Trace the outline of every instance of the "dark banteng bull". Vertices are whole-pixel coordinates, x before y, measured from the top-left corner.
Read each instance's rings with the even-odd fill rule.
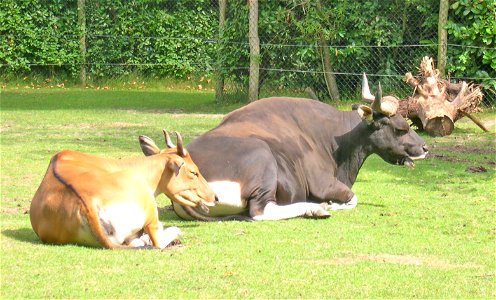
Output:
[[[255,220],[276,220],[302,216],[329,217],[328,209],[342,209],[355,207],[358,199],[351,190],[360,168],[368,156],[375,153],[388,163],[413,166],[412,160],[424,158],[428,152],[424,142],[409,126],[401,115],[395,114],[398,103],[394,97],[382,97],[380,85],[371,107],[361,105],[352,111],[344,112],[317,101],[305,99],[280,97],[261,99],[228,114],[218,126],[194,140],[186,147],[219,199],[216,205],[210,209],[209,214],[173,203],[175,212],[183,218],[195,218],[201,220],[219,220],[222,215],[248,215]],[[364,99],[371,95],[364,75]]]

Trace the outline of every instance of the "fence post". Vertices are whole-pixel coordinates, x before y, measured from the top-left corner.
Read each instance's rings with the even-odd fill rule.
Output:
[[[258,0],[249,0],[249,34],[250,56],[250,67],[249,82],[248,97],[249,103],[258,99],[259,79],[260,52],[260,43],[258,33]]]
[[[79,38],[80,60],[80,82],[83,89],[86,85],[86,27],[85,4],[85,0],[78,0],[77,3],[78,18],[79,32]]]
[[[440,0],[439,14],[438,23],[438,60],[437,64],[440,75],[441,78],[445,78],[446,72],[445,68],[446,66],[447,44],[447,32],[446,27],[448,15],[449,5],[449,0]]]
[[[339,90],[337,85],[335,76],[333,72],[329,50],[329,47],[324,35],[323,30],[319,30],[318,35],[318,44],[322,60],[322,64],[324,72],[324,77],[329,96],[330,96],[331,100],[338,101],[340,100]],[[318,14],[322,15],[322,6],[320,0],[316,0],[316,6]]]
[[[221,102],[223,98],[224,84],[224,76],[222,70],[222,61],[221,57],[223,54],[223,50],[221,46],[223,42],[224,32],[224,28],[226,13],[227,0],[219,0],[219,20],[218,43],[216,74],[215,98],[217,102]]]

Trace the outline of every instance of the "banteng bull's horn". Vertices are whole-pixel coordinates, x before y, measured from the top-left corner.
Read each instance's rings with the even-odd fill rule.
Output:
[[[370,89],[368,84],[368,80],[364,72],[362,83],[362,100],[369,103],[372,103],[371,107],[374,111],[379,112],[387,116],[392,116],[396,113],[399,106],[398,100],[395,97],[391,96],[382,97],[382,88],[379,82],[377,90],[375,97],[371,94]]]
[[[375,98],[371,93],[370,91],[367,77],[365,73],[363,73],[362,84],[362,100],[366,102],[371,103],[373,102]]]

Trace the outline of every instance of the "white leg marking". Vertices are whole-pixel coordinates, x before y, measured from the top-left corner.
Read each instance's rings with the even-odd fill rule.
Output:
[[[358,200],[355,194],[352,199],[349,202],[345,203],[335,203],[335,202],[330,204],[330,209],[332,210],[336,210],[351,209],[355,208],[357,204]]]
[[[177,227],[173,226],[171,226],[160,232],[159,233],[159,244],[160,244],[159,248],[163,249],[169,245],[172,241],[176,239],[182,234],[181,230]]]
[[[178,227],[173,226],[165,229],[166,230],[160,229],[158,232],[158,237],[159,243],[158,248],[163,249],[168,246],[171,242],[179,237],[182,233]],[[129,246],[133,247],[154,246],[148,234],[144,234],[140,237],[134,239],[129,242]]]
[[[277,220],[288,219],[303,216],[327,217],[331,215],[320,205],[321,204],[302,202],[281,206],[280,206],[272,202],[270,202],[265,206],[263,215],[255,216],[254,215],[253,219],[258,221],[263,220]]]
[[[103,223],[111,226],[114,230],[113,234],[109,235],[109,239],[116,244],[122,244],[136,233],[142,229],[145,223],[145,219],[146,217],[142,207],[136,203],[130,202],[125,203],[113,204],[100,208],[99,212],[99,216]]]
[[[128,245],[132,247],[143,247],[147,245],[141,238],[136,238],[132,240],[131,240]]]

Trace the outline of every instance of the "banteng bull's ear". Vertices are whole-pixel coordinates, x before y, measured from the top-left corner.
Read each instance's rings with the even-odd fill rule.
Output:
[[[365,105],[360,105],[357,110],[357,111],[361,118],[370,122],[373,120],[373,112],[371,108]]]
[[[150,138],[146,136],[142,135],[140,137],[139,135],[139,140],[142,151],[145,155],[146,156],[148,156],[160,153],[160,149],[156,146],[155,142]]]
[[[176,176],[178,175],[181,168],[185,163],[183,159],[182,158],[174,157],[167,162],[167,168],[173,172]]]

